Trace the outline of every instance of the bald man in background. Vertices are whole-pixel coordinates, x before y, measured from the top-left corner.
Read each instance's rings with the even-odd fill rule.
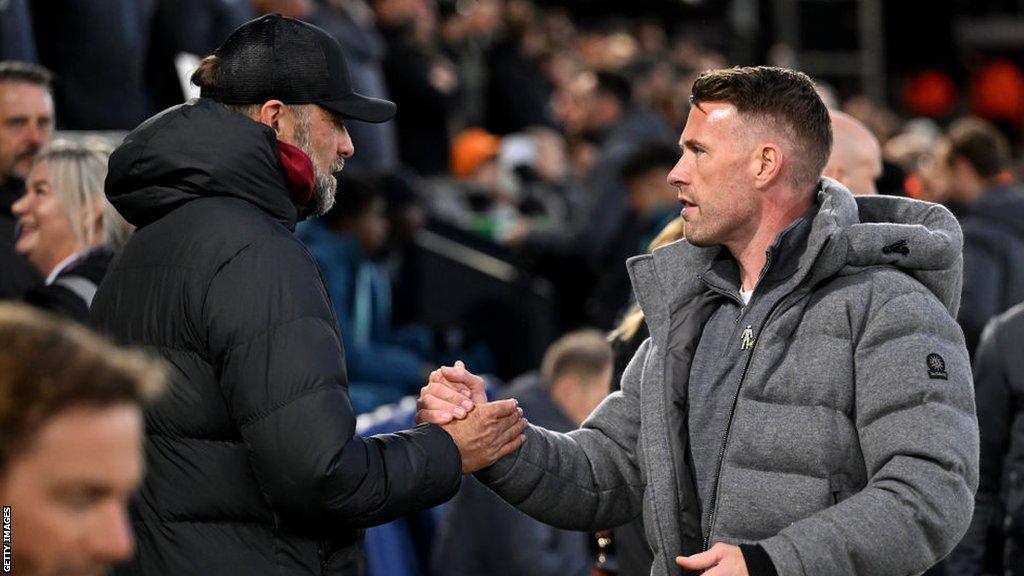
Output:
[[[823,174],[838,181],[848,188],[855,195],[872,195],[877,194],[876,182],[881,175],[883,170],[881,146],[874,134],[862,123],[848,114],[834,110],[830,111],[834,140],[832,152]]]

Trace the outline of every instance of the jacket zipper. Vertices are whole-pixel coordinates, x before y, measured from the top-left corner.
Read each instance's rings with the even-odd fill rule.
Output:
[[[731,407],[727,426],[720,451],[711,500],[712,504],[709,511],[709,522],[708,533],[704,540],[704,550],[709,549],[710,540],[713,533],[717,510],[717,498],[719,485],[725,454],[737,403],[747,373],[759,338],[756,338],[749,350],[747,359]],[[770,321],[781,304],[789,298],[783,297],[772,307],[761,326],[760,334]]]

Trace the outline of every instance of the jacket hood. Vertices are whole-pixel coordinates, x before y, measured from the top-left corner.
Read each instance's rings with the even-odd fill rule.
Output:
[[[828,178],[822,178],[817,195],[818,210],[813,219],[805,250],[800,256],[796,271],[788,282],[794,290],[810,288],[822,281],[869,266],[882,265],[894,266],[912,276],[928,288],[954,317],[958,308],[962,283],[962,256],[963,236],[958,222],[949,210],[940,205],[912,199],[888,196],[855,197],[839,183]],[[638,301],[651,320],[652,331],[657,318],[666,319],[670,312],[705,289],[700,276],[724,247],[697,247],[681,240],[655,250],[652,254],[633,257],[627,263]]]
[[[849,267],[889,265],[899,268],[919,281],[933,293],[955,318],[959,306],[962,284],[963,260],[962,254],[963,236],[959,223],[948,209],[938,204],[891,196],[857,196],[853,207],[842,207],[843,216],[837,215],[837,223],[847,221],[837,234],[833,257]],[[852,195],[846,195],[846,200],[853,199]]]
[[[284,170],[277,152],[277,138],[272,129],[207,99],[200,98],[171,108],[151,118],[132,131],[111,156],[105,186],[108,199],[126,220],[137,227],[142,227],[156,220],[190,200],[206,197],[235,197],[251,203],[293,230],[299,214],[298,209],[291,200]]]

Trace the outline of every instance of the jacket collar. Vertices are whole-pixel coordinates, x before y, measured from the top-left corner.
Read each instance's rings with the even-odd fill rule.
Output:
[[[293,230],[300,210],[292,200],[284,168],[279,155],[276,134],[271,129],[204,97],[169,109],[151,118],[132,131],[111,156],[105,185],[108,199],[126,220],[137,227],[142,227],[191,200],[206,197],[232,197],[247,201]]]
[[[757,289],[762,292],[767,289],[772,289],[784,283],[798,271],[800,257],[805,251],[812,221],[817,209],[816,204],[782,231],[766,251],[766,259],[764,267],[761,271]],[[727,249],[719,247],[719,252],[702,276],[703,282],[721,292],[737,296],[740,286],[740,278],[738,264]]]

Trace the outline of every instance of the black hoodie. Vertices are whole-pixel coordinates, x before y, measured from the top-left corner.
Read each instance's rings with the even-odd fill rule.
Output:
[[[147,477],[131,508],[138,548],[135,559],[119,573],[163,575],[212,574],[359,574],[362,561],[358,552],[359,529],[446,501],[458,489],[461,463],[456,447],[446,432],[430,424],[392,435],[363,438],[354,435],[355,419],[348,396],[343,350],[330,303],[313,259],[292,234],[298,211],[290,200],[273,130],[207,100],[201,99],[168,110],[135,129],[112,155],[106,185],[109,201],[138,229],[112,266],[94,300],[92,321],[120,342],[150,349],[166,359],[171,369],[169,390],[146,412]]]

